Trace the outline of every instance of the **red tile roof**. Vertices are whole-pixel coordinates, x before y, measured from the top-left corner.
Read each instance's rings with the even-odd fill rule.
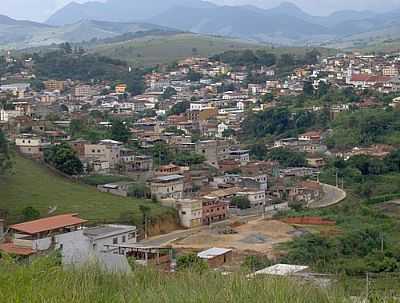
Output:
[[[23,223],[10,226],[10,228],[16,231],[21,232],[28,234],[36,234],[42,232],[51,231],[70,226],[80,225],[85,223],[88,221],[82,219],[78,217],[77,218],[78,214],[63,214],[65,215],[60,215],[41,219]]]
[[[5,244],[0,244],[0,251],[2,251],[8,254],[13,254],[23,256],[28,256],[34,254],[35,252],[32,248],[17,246],[13,243],[3,243]]]

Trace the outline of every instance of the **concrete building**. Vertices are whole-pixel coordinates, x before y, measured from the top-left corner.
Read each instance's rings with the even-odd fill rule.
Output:
[[[219,167],[218,164],[219,161],[222,161],[230,158],[230,148],[229,150],[230,145],[228,141],[224,140],[206,140],[204,141],[197,141],[195,148],[195,152],[205,157],[208,164],[217,168]]]
[[[184,199],[186,200],[181,200],[177,201],[176,206],[178,213],[181,225],[187,228],[192,228],[197,227],[202,225],[202,203],[200,200]]]
[[[204,198],[203,196],[202,207],[203,207],[202,214],[202,221],[204,225],[208,225],[215,222],[226,220],[228,217],[229,202],[225,202],[217,198],[205,196]]]
[[[184,191],[184,176],[180,175],[166,175],[157,177],[152,180],[150,185],[151,189],[151,194],[159,199],[168,199],[166,198],[182,199]]]
[[[200,252],[197,255],[199,258],[207,262],[207,263],[211,268],[215,268],[219,267],[232,260],[233,251],[232,249],[220,248],[210,248],[210,249]]]
[[[60,91],[60,92],[64,91],[65,87],[65,83],[64,81],[52,80],[46,80],[48,81],[44,81],[45,90],[48,91],[52,92],[55,91]]]
[[[68,237],[66,235],[82,229],[84,224],[88,221],[79,218],[77,214],[65,214],[12,225],[10,227],[10,236],[12,237],[12,241],[0,245],[0,250],[10,254],[14,254],[27,257],[34,254],[51,249],[58,243],[62,242],[64,237]]]
[[[266,205],[266,195],[265,191],[248,190],[244,190],[239,192],[238,193],[237,191],[236,196],[245,197],[250,201],[251,208],[260,208]]]
[[[136,182],[126,182],[123,181],[119,182],[111,183],[107,184],[99,185],[97,187],[100,192],[110,193],[115,195],[124,197],[128,197],[130,189],[135,183]]]
[[[109,140],[103,140],[96,144],[85,144],[84,149],[84,158],[89,161],[105,162],[109,164],[108,167],[111,169],[115,169],[121,160],[121,147],[122,143],[117,141]]]
[[[79,85],[75,87],[74,88],[73,93],[75,97],[81,98],[82,97],[87,97],[91,95],[92,93],[92,89],[90,85]]]
[[[15,142],[17,150],[21,153],[35,158],[42,158],[43,156],[44,150],[45,148],[50,146],[50,143],[45,139],[32,134],[22,134],[15,139]]]

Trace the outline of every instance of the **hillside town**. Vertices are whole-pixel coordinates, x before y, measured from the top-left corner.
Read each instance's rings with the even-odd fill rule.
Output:
[[[255,251],[271,255],[273,244],[289,241],[297,231],[291,225],[273,219],[277,213],[293,210],[322,208],[340,203],[346,196],[343,177],[333,172],[334,186],[320,181],[320,174],[331,159],[338,157],[345,160],[362,155],[383,159],[395,150],[395,146],[383,143],[358,146],[340,146],[329,141],[333,130],[322,125],[305,127],[303,132],[274,136],[263,142],[244,134],[250,117],[279,108],[291,99],[309,95],[326,95],[328,90],[343,90],[346,98],[337,97],[326,104],[301,102],[302,114],[293,110],[286,119],[288,124],[302,116],[315,115],[334,122],[343,113],[359,110],[382,109],[399,110],[400,98],[394,95],[400,92],[400,56],[347,53],[324,57],[314,51],[312,63],[298,66],[285,75],[272,64],[250,67],[245,64],[229,64],[212,58],[190,57],[167,66],[160,66],[143,75],[144,90],[139,94],[130,93],[127,83],[111,81],[86,81],[49,79],[37,84],[33,58],[19,58],[8,52],[4,64],[16,68],[1,74],[0,99],[4,101],[0,110],[0,125],[19,156],[33,160],[74,183],[90,177],[108,181],[92,183],[101,193],[123,197],[134,197],[174,209],[181,228],[178,232],[156,237],[149,237],[145,214],[143,226],[123,225],[119,222],[94,226],[76,213],[61,214],[0,227],[0,236],[5,235],[0,250],[27,258],[52,250],[61,250],[65,264],[83,263],[91,253],[97,254],[106,267],[115,266],[124,272],[129,267],[125,256],[130,256],[143,265],[153,263],[164,270],[171,270],[173,248],[184,252],[193,248],[211,267],[221,267],[240,252]],[[213,234],[245,235],[249,245],[237,244],[242,240],[222,241],[208,231],[213,229]],[[285,268],[282,264],[276,271],[283,275],[304,272],[308,267]],[[318,225],[332,225],[336,222],[307,218]],[[395,96],[383,102],[374,93]],[[258,156],[259,149],[274,156],[267,159]],[[266,217],[272,220],[268,231],[261,223]]]

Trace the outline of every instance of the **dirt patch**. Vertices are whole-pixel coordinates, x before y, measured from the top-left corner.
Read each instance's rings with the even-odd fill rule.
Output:
[[[172,245],[176,248],[206,249],[212,247],[219,247],[232,248],[239,251],[249,251],[261,253],[271,253],[274,245],[279,243],[283,243],[289,241],[294,238],[293,233],[297,230],[290,225],[280,221],[272,220],[258,219],[236,227],[235,228],[235,234],[222,234],[217,231],[219,230],[211,229],[204,230],[180,240],[175,241]]]
[[[327,220],[320,217],[292,217],[282,220],[282,221],[289,224],[309,225],[336,225],[336,221],[331,220]]]

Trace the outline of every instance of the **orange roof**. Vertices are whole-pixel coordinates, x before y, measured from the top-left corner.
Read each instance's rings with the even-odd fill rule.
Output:
[[[87,222],[87,220],[84,220],[78,217],[77,218],[78,214],[66,214],[40,219],[10,226],[11,229],[28,234],[34,234],[47,231],[50,231],[70,226],[79,225]]]
[[[35,252],[32,248],[17,246],[13,243],[3,243],[5,244],[0,244],[0,251],[2,251],[8,254],[12,254],[24,256],[28,256],[34,254]]]

